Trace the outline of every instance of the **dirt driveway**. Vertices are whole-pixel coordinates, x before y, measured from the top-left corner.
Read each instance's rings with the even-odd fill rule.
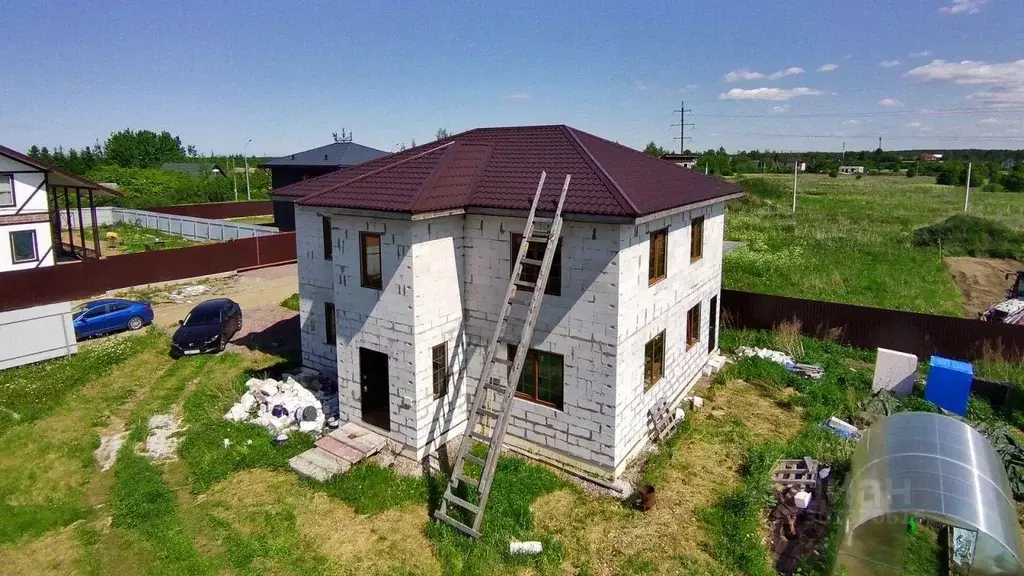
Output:
[[[211,298],[224,297],[237,301],[243,312],[243,328],[230,342],[228,349],[236,351],[255,350],[273,354],[281,354],[300,350],[299,314],[280,305],[282,301],[298,291],[297,265],[291,264],[242,272],[216,275],[116,291],[112,295],[120,297],[150,300],[155,314],[154,324],[170,333],[176,328],[179,321],[198,303]]]
[[[954,280],[964,297],[966,315],[971,318],[977,318],[978,314],[995,304],[1004,300],[1012,281],[1005,278],[1007,274],[1024,269],[1024,261],[987,258],[959,257],[948,257],[944,260]]]

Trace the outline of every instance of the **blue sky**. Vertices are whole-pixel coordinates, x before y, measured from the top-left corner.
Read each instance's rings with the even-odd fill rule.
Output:
[[[429,141],[440,126],[454,132],[481,126],[564,123],[637,148],[652,140],[674,149],[680,99],[692,110],[691,148],[805,150],[874,149],[881,134],[884,148],[1024,147],[1024,7],[1019,0],[799,1],[780,3],[750,0],[705,2],[623,2],[604,8],[589,2],[261,2],[8,2],[3,9],[6,34],[0,48],[6,80],[0,83],[0,143],[24,150],[33,144],[81,147],[124,127],[170,130],[205,153],[239,153],[248,138],[256,155],[281,155],[326,143],[334,131],[351,130],[358,142],[390,151],[400,142]]]

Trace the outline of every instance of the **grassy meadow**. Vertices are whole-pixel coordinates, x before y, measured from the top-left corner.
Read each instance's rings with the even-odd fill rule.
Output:
[[[826,175],[810,174],[799,175],[796,216],[792,216],[792,175],[768,175],[750,177],[765,180],[771,186],[756,186],[761,192],[730,203],[726,219],[726,239],[743,242],[743,246],[724,257],[724,287],[772,294],[956,316],[964,316],[963,299],[945,267],[939,249],[914,247],[910,242],[914,230],[963,212],[964,188],[936,185],[931,177],[880,176],[831,178]],[[997,221],[1015,230],[1024,229],[1024,195],[1012,193],[988,193],[973,189],[969,214]]]

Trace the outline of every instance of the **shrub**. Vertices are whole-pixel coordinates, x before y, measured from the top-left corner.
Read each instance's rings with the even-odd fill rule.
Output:
[[[744,178],[735,182],[736,185],[748,193],[748,195],[768,199],[784,199],[788,197],[790,193],[785,187],[778,183],[762,178]]]
[[[828,172],[828,176],[831,178],[837,178],[839,173],[836,169],[833,169]]]
[[[911,239],[912,245],[919,247],[941,247],[943,254],[952,256],[963,255],[976,257],[1019,258],[1024,257],[1024,233],[1016,231],[1000,223],[991,220],[965,215],[955,215],[939,223],[914,230]]]
[[[917,175],[917,171],[915,167],[911,166],[913,167],[908,168],[906,172],[906,177],[911,178],[915,177]]]
[[[857,173],[855,177],[857,180],[861,180],[863,177],[863,173]]]

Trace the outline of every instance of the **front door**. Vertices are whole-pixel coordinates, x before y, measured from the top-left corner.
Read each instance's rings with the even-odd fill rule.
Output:
[[[709,312],[708,316],[709,320],[708,351],[709,353],[713,352],[716,346],[718,307],[718,296],[713,296],[710,301]]]
[[[390,431],[389,379],[388,374],[388,358],[386,354],[363,348],[359,348],[362,420],[366,423]]]

